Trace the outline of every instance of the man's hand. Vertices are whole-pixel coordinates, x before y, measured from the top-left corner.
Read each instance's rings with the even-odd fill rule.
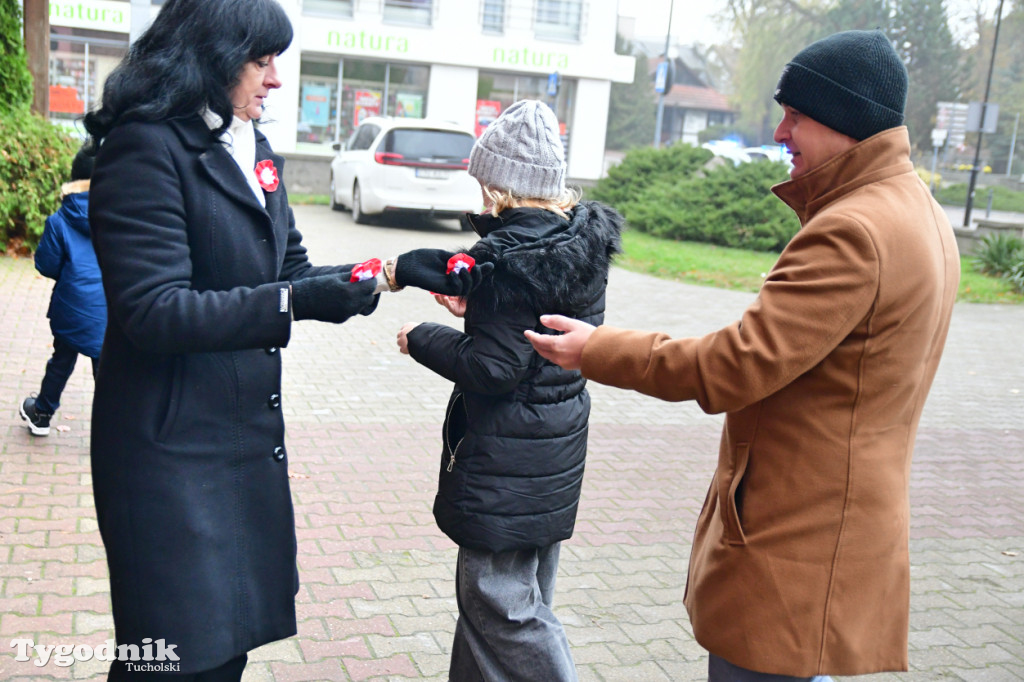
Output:
[[[539,321],[549,328],[565,333],[561,335],[551,335],[539,334],[531,330],[527,330],[523,333],[540,355],[567,370],[580,370],[583,349],[596,327],[581,321],[560,315],[542,315]]]
[[[403,354],[409,355],[408,342],[408,338],[407,336],[410,331],[418,325],[418,323],[410,323],[405,324],[399,331],[397,335],[397,342],[400,352]]]

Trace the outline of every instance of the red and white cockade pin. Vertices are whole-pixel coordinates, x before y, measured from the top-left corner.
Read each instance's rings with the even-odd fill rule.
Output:
[[[355,266],[352,271],[350,281],[355,282],[364,281],[377,278],[382,268],[381,259],[373,258]]]
[[[447,264],[446,274],[456,273],[457,274],[464,270],[471,270],[475,264],[475,259],[470,255],[463,253],[458,253],[451,257]]]
[[[274,166],[272,160],[267,159],[256,164],[254,171],[256,175],[259,185],[267,192],[272,192],[276,190],[279,184],[279,180],[276,168]]]

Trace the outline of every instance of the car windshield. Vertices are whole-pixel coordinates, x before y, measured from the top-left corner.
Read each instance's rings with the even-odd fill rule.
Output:
[[[378,150],[401,155],[404,159],[425,162],[461,164],[468,157],[475,140],[470,134],[450,131],[417,129],[404,129],[398,128],[387,133]]]

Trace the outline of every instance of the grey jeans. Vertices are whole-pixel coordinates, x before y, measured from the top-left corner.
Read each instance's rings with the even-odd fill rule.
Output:
[[[729,662],[724,659],[713,654],[709,654],[708,677],[708,682],[832,682],[832,678],[827,676],[799,677],[784,675],[762,673],[742,668]]]
[[[449,682],[576,682],[578,678],[563,626],[551,609],[560,548],[560,542],[544,548],[495,553],[459,548],[456,576],[456,587],[459,616],[456,627],[449,673]]]

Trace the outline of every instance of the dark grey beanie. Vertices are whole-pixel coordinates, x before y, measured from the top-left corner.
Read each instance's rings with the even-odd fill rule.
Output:
[[[784,68],[774,95],[776,101],[791,107],[824,125],[859,141],[902,124],[907,94],[908,80],[906,68],[886,37],[880,30],[840,32],[811,44],[798,53]]]
[[[521,197],[557,199],[565,192],[566,165],[557,118],[549,106],[539,100],[521,100],[513,104],[488,126],[471,150],[468,171],[470,175],[489,187],[499,190],[507,190]]]

